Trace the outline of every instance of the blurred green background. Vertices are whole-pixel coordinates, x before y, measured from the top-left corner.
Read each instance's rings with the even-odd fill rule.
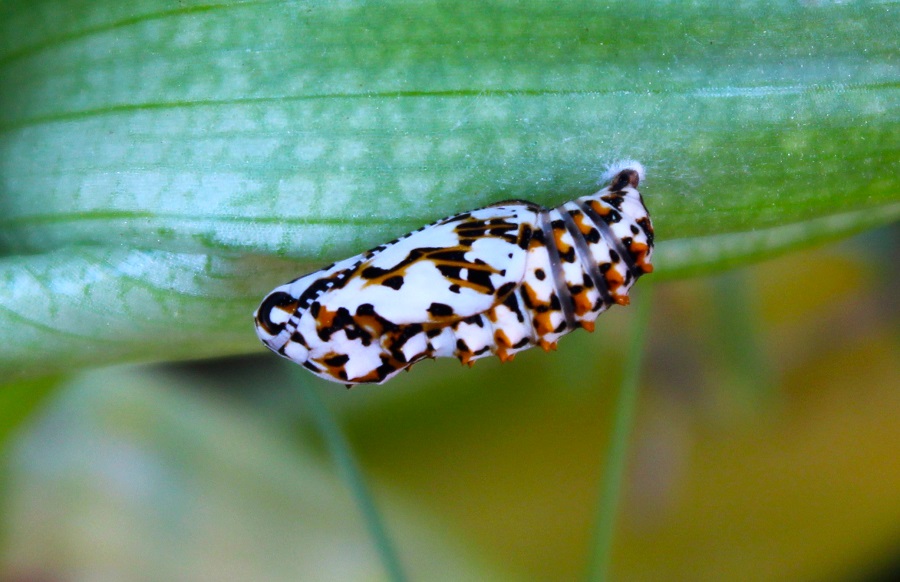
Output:
[[[557,352],[526,351],[509,364],[483,360],[470,370],[453,361],[426,362],[384,386],[348,390],[319,380],[270,354],[185,365],[121,367],[90,372],[62,382],[12,441],[4,511],[6,574],[14,579],[93,579],[105,573],[121,579],[382,579],[382,569],[345,484],[338,479],[297,389],[311,383],[339,418],[358,455],[407,571],[416,579],[573,579],[584,570],[598,482],[633,309],[607,312],[594,334],[577,333],[563,339]],[[615,579],[850,580],[887,565],[896,555],[900,533],[900,462],[900,404],[896,299],[896,230],[882,230],[815,251],[806,251],[723,275],[657,286],[636,426],[633,434],[613,557]]]
[[[602,469],[634,322],[634,307],[604,313],[594,334],[572,333],[554,353],[526,352],[505,366],[492,359],[467,370],[454,361],[427,362],[385,385],[345,391],[265,352],[254,336],[250,314],[265,292],[289,279],[446,215],[506,198],[528,198],[549,206],[592,191],[606,163],[638,158],[649,170],[642,189],[658,232],[656,272],[635,287],[632,305],[653,302],[610,571],[619,580],[845,580],[879,576],[900,560],[900,359],[897,306],[900,199],[900,11],[893,3],[443,2],[145,2],[0,0],[0,463],[0,580],[384,580],[382,557],[317,425],[306,389],[320,396],[353,447],[404,569],[411,579],[568,580],[585,573]]]

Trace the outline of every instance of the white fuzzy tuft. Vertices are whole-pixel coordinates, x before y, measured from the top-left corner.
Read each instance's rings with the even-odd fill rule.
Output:
[[[642,164],[635,160],[622,160],[613,163],[610,165],[601,177],[601,183],[607,183],[620,172],[627,169],[635,170],[638,174],[640,181],[643,182],[645,178],[645,170]]]

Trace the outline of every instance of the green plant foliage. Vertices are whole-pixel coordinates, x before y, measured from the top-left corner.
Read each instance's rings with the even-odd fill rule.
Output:
[[[879,3],[541,2],[163,2],[118,3],[108,0],[5,0],[0,5],[0,280],[4,291],[0,308],[0,377],[24,377],[119,361],[178,359],[258,350],[249,315],[263,292],[309,268],[352,254],[445,215],[506,198],[526,198],[550,205],[590,192],[606,164],[625,157],[643,161],[649,174],[642,188],[659,234],[658,277],[674,277],[707,272],[893,221],[900,216],[897,47],[898,9]]]

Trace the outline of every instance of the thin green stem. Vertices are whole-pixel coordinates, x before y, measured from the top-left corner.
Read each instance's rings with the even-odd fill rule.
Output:
[[[609,448],[600,485],[590,562],[586,580],[593,582],[609,580],[612,547],[617,511],[620,502],[621,488],[626,462],[627,443],[632,429],[637,403],[639,378],[645,343],[645,337],[648,326],[652,292],[652,285],[645,285],[642,290],[642,295],[638,304],[635,323],[628,357],[624,367],[618,402],[615,408]]]
[[[740,412],[749,412],[757,409],[764,403],[770,404],[775,395],[772,389],[771,372],[763,350],[756,317],[758,308],[755,296],[747,280],[751,275],[746,269],[725,273],[713,280],[715,293],[710,304],[714,324],[712,338],[715,343],[710,346],[710,352],[718,354],[728,380],[727,385],[733,388],[729,392]]]
[[[310,383],[301,382],[301,392],[316,424],[337,467],[340,474],[349,487],[364,520],[366,526],[380,556],[389,579],[394,582],[403,582],[407,580],[403,572],[398,555],[388,535],[387,530],[349,445],[335,419]]]

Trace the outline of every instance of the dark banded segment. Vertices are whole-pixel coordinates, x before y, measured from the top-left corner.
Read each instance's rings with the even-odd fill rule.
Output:
[[[570,211],[565,208],[566,204],[557,208],[574,243],[577,255],[582,266],[582,270],[587,273],[602,299],[604,307],[608,307],[613,302],[605,279],[601,274],[597,263],[585,239],[583,234],[573,219]]]
[[[644,274],[643,270],[637,267],[631,254],[625,247],[606,221],[588,204],[581,200],[574,201],[589,220],[593,222],[610,248],[612,248],[621,258],[624,262],[629,272],[636,278]]]
[[[548,210],[544,210],[538,214],[539,227],[543,233],[543,241],[546,248],[552,273],[551,274],[554,287],[567,328],[571,330],[578,328],[572,306],[572,298],[569,292],[562,267],[560,255],[558,251]]]

